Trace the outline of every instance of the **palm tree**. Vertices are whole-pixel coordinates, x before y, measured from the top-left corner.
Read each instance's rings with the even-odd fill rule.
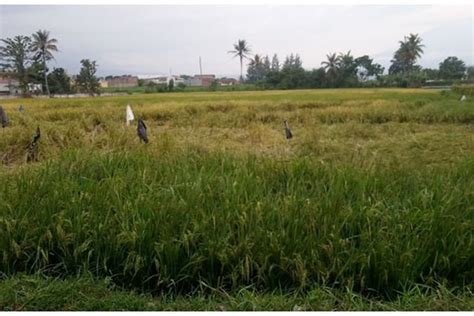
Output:
[[[334,83],[337,77],[338,73],[339,60],[340,60],[336,54],[337,53],[327,54],[327,61],[323,61],[322,63],[323,67],[331,80],[332,83]]]
[[[249,62],[249,66],[253,66],[257,68],[261,66],[262,64],[262,58],[257,54],[256,53],[253,59],[251,58]]]
[[[422,39],[416,34],[410,34],[409,37],[405,36],[403,41],[399,41],[400,47],[395,53],[394,58],[391,62],[395,64],[398,63],[401,67],[402,72],[406,72],[412,69],[415,64],[417,59],[420,57],[423,52],[422,47],[425,45],[421,44]]]
[[[48,96],[50,96],[50,93],[47,78],[47,69],[46,64],[48,60],[54,59],[53,53],[58,51],[56,44],[57,40],[53,38],[50,38],[49,31],[43,30],[39,30],[32,35],[33,39],[31,49],[36,53],[35,58],[41,59],[43,69],[45,84]]]
[[[340,53],[338,57],[338,61],[339,67],[344,73],[344,75],[348,76],[355,75],[356,73],[357,64],[353,56],[351,55],[351,51],[348,51],[346,54]]]
[[[358,66],[354,59],[355,58],[351,55],[351,51],[349,51],[345,54],[341,53],[337,56],[338,71],[340,81],[339,84],[354,85],[357,81],[357,68]]]
[[[424,46],[425,45],[421,44],[422,39],[417,35],[419,34],[410,34],[408,38],[406,40],[408,47],[409,54],[413,64],[415,64],[416,60],[420,57],[423,52],[422,46],[423,48]]]
[[[245,39],[243,40],[239,39],[238,42],[233,45],[235,49],[227,52],[230,53],[234,54],[234,57],[239,57],[240,61],[240,80],[242,83],[243,79],[243,60],[244,58],[248,58],[248,55],[251,51],[249,46]]]
[[[253,83],[254,83],[262,79],[263,79],[264,73],[265,72],[263,60],[261,56],[257,54],[255,54],[254,58],[250,58],[247,70],[247,78],[248,82]]]

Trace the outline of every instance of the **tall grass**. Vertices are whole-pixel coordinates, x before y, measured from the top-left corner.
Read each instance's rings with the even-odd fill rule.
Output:
[[[161,145],[181,147],[198,146],[205,150],[229,151],[269,156],[275,159],[286,159],[296,156],[310,157],[314,160],[354,165],[443,165],[456,163],[474,154],[474,139],[473,135],[474,107],[471,100],[460,102],[457,96],[440,94],[431,91],[395,90],[342,90],[297,91],[274,91],[231,93],[176,93],[171,96],[155,95],[57,100],[6,100],[5,105],[13,125],[4,130],[0,139],[0,157],[2,164],[14,168],[25,161],[25,148],[38,124],[43,131],[40,153],[42,160],[56,158],[66,148],[86,149],[92,151],[132,150],[138,143],[134,129],[124,127],[124,108],[126,104],[131,104],[137,116],[142,115],[149,128],[150,145],[149,152],[158,152],[162,150]],[[282,123],[286,118],[289,122],[295,136],[289,146],[283,136]],[[21,102],[25,105],[26,113],[19,113],[16,109]]]
[[[462,103],[455,94],[429,91],[384,89],[207,93],[182,93],[59,100],[8,100],[2,103],[13,124],[0,132],[0,272],[7,275],[42,272],[63,277],[88,271],[99,277],[110,277],[118,284],[155,291],[198,293],[208,288],[235,290],[248,286],[257,290],[309,290],[321,286],[357,291],[363,295],[389,295],[409,291],[411,285],[460,287],[473,285],[474,232],[474,109],[471,98]],[[124,107],[128,104],[147,121],[150,144],[139,144],[134,127],[124,127]],[[25,164],[25,147],[38,124],[41,132],[39,163]],[[289,142],[283,137],[282,119],[288,119],[295,137]],[[20,102],[26,106],[24,114],[16,111]]]
[[[201,292],[194,295],[178,295],[167,293],[158,297],[132,291],[125,291],[111,282],[110,278],[102,279],[95,279],[88,275],[69,277],[64,279],[34,275],[19,274],[13,277],[6,278],[0,282],[0,311],[116,311],[120,310],[135,311],[194,311],[198,310],[207,311],[223,311],[230,310],[253,311],[257,310],[266,311],[342,311],[346,310],[409,311],[419,311],[434,310],[443,311],[472,310],[474,306],[472,292],[468,289],[460,289],[453,291],[440,286],[433,290],[424,286],[416,286],[405,292],[395,300],[389,301],[371,298],[355,293],[347,289],[336,290],[331,288],[316,288],[304,293],[281,291],[262,293],[246,288],[231,293],[218,291],[205,295]]]
[[[349,167],[336,169],[296,158],[289,163],[250,156],[244,159],[227,154],[209,154],[191,150],[165,153],[156,158],[142,152],[130,153],[93,154],[72,151],[40,167],[19,172],[0,184],[0,247],[3,251],[0,270],[8,274],[42,270],[65,275],[87,270],[101,276],[111,276],[119,283],[156,290],[172,288],[181,291],[190,291],[203,282],[213,287],[233,289],[248,285],[261,289],[304,288],[316,285],[345,287],[364,292],[390,293],[416,281],[430,285],[443,280],[454,286],[472,282],[474,253],[473,235],[474,221],[474,164],[471,159],[451,170],[425,170],[381,169],[368,172]]]

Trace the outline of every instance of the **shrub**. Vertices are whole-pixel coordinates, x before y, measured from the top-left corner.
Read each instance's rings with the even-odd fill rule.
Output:
[[[459,94],[469,96],[474,96],[474,85],[455,85],[452,87],[452,91]]]

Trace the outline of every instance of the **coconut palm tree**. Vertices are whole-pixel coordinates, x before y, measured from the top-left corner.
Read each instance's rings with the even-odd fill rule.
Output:
[[[357,68],[358,66],[355,60],[350,51],[349,50],[346,54],[340,53],[337,58],[338,68],[339,80],[340,78],[339,84],[351,86],[357,84]]]
[[[50,96],[50,94],[47,77],[47,68],[46,64],[48,60],[54,59],[53,53],[58,51],[56,44],[57,44],[57,40],[53,38],[50,38],[50,35],[49,31],[43,30],[38,30],[36,33],[32,34],[33,41],[32,42],[31,48],[35,53],[35,58],[38,58],[42,63],[43,70],[46,89],[48,96]]]
[[[391,67],[394,73],[397,72],[401,72],[405,73],[412,70],[417,60],[423,52],[423,46],[425,45],[421,44],[422,39],[416,34],[410,34],[409,36],[405,36],[403,41],[399,41],[400,46],[398,50],[395,52]]]
[[[422,40],[418,35],[419,34],[410,34],[406,40],[408,48],[409,56],[412,63],[414,65],[416,61],[423,53],[423,49],[422,49],[425,45],[421,44]]]
[[[247,70],[247,78],[248,82],[253,83],[254,83],[262,79],[263,79],[264,73],[265,72],[263,60],[261,56],[257,54],[255,54],[254,58],[250,58]]]
[[[320,64],[322,64],[324,69],[325,69],[329,79],[330,79],[331,83],[333,83],[336,81],[338,74],[339,59],[335,52],[327,55],[327,61],[324,61]]]
[[[248,55],[251,51],[249,46],[245,39],[243,40],[239,39],[238,42],[233,45],[235,49],[227,52],[230,53],[234,54],[234,57],[239,57],[240,61],[240,80],[242,83],[243,79],[243,60],[244,58],[248,58]]]

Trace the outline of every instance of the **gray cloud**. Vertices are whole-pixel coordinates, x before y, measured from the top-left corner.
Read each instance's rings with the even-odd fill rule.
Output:
[[[80,58],[90,58],[98,61],[100,75],[125,73],[136,74],[168,73],[171,68],[174,74],[182,73],[193,74],[199,72],[198,59],[202,55],[204,72],[209,73],[238,75],[239,62],[227,53],[237,39],[244,38],[250,43],[253,53],[272,55],[276,52],[282,60],[289,53],[299,53],[303,60],[305,68],[319,67],[327,53],[351,50],[354,55],[369,54],[386,67],[402,36],[411,32],[421,34],[426,46],[425,54],[420,62],[424,67],[436,67],[441,60],[450,55],[458,56],[473,65],[473,25],[472,6],[203,6],[0,6],[0,38],[9,37],[19,34],[30,34],[39,29],[48,29],[59,42],[60,51],[53,66],[62,66],[72,73],[78,73]]]

